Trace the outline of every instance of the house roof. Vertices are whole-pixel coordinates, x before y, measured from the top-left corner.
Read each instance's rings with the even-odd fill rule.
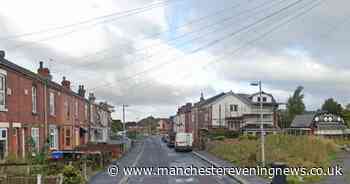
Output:
[[[222,93],[216,95],[205,100],[201,102],[200,101],[198,105],[206,105],[211,103],[215,101],[226,94],[227,93],[222,92]]]
[[[308,114],[296,115],[291,124],[291,127],[294,128],[301,128],[310,127],[316,114],[314,113],[310,113],[312,114]]]
[[[41,82],[47,82],[47,85],[55,89],[59,90],[64,91],[73,95],[80,98],[83,98],[75,92],[71,90],[68,90],[64,88],[59,84],[53,81],[47,79],[33,72],[32,71],[18,65],[4,58],[1,58],[0,56],[0,65],[2,65],[13,70],[23,74],[33,79],[37,80]],[[84,98],[85,101],[88,101],[86,100],[88,99]]]
[[[200,106],[209,104],[214,102],[220,98],[226,95],[232,95],[236,97],[244,103],[248,105],[256,105],[257,103],[252,101],[252,97],[259,93],[250,94],[242,93],[235,93],[231,91],[227,92],[228,93],[223,92],[212,97],[207,99],[208,100],[200,101],[194,104],[194,106]],[[262,92],[262,93],[272,97],[272,103],[268,103],[269,104],[275,105],[278,104],[275,100],[272,95],[268,93]],[[263,103],[266,104],[268,104],[267,103]]]

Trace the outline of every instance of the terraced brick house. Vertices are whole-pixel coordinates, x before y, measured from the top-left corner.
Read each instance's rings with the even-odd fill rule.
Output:
[[[42,151],[43,146],[47,144],[50,150],[72,150],[81,145],[86,144],[89,140],[90,116],[98,117],[94,123],[100,123],[104,130],[103,140],[107,139],[111,118],[111,106],[104,104],[94,104],[94,109],[93,114],[90,114],[90,101],[85,98],[85,90],[83,85],[80,85],[77,93],[71,89],[70,81],[64,77],[60,85],[53,80],[49,69],[44,67],[44,63],[40,61],[40,65],[36,73],[33,72],[5,59],[5,52],[0,50],[0,160],[10,155],[23,158],[29,153]]]

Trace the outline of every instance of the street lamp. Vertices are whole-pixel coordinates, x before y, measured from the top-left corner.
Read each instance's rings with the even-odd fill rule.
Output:
[[[262,84],[260,80],[259,81],[251,83],[252,86],[259,86],[259,93],[260,101],[259,99],[260,105],[260,123],[261,139],[261,146],[262,166],[265,167],[265,138],[264,134],[265,134],[263,126],[263,110],[262,93]]]

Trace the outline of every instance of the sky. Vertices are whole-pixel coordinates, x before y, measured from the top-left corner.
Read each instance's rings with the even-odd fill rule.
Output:
[[[234,0],[106,0],[102,1],[94,0],[57,1],[35,0],[31,1],[3,0],[0,9],[0,50],[6,50],[6,59],[36,72],[39,61],[44,61],[44,65],[49,67],[55,81],[60,82],[63,76],[72,82],[74,91],[81,83],[101,101],[106,101],[115,106],[114,118],[121,119],[121,104],[128,104],[126,118],[129,121],[139,120],[150,115],[157,117],[167,117],[176,113],[177,108],[185,103],[198,101],[201,93],[207,98],[221,92],[231,91],[238,93],[255,93],[259,89],[249,85],[252,81],[261,80],[265,91],[273,94],[278,102],[286,102],[298,85],[304,86],[305,103],[308,110],[317,110],[326,99],[332,97],[344,105],[350,102],[349,94],[350,64],[348,60],[350,19],[350,2],[345,0],[248,0],[244,1]]]

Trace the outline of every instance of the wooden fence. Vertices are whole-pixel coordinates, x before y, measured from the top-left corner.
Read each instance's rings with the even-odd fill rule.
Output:
[[[61,184],[63,183],[62,178],[63,177],[55,176],[47,176],[43,177],[37,176],[38,177],[32,176],[25,176],[27,177],[19,176],[0,176],[0,184]]]

